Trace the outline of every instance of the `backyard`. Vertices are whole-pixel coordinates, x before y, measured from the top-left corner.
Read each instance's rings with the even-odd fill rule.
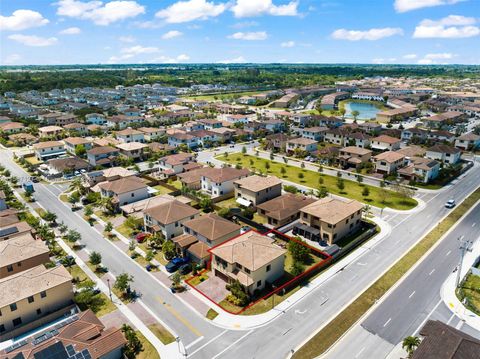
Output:
[[[248,168],[254,171],[260,171],[265,174],[273,175],[279,178],[303,185],[315,189],[324,186],[329,193],[357,200],[380,208],[387,207],[400,210],[407,210],[413,208],[417,205],[417,201],[412,198],[405,198],[401,194],[382,188],[367,185],[348,180],[344,180],[344,190],[339,189],[337,185],[338,178],[293,166],[286,164],[255,157],[247,154],[235,153],[228,156],[220,155],[215,158],[233,165],[239,164],[242,168]],[[366,187],[370,193],[366,196],[361,195]],[[284,167],[284,173],[281,172]],[[265,166],[269,166],[268,170]]]

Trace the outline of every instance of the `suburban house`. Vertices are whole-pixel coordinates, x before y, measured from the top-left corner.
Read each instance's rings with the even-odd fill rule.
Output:
[[[283,121],[279,120],[271,119],[263,122],[265,129],[271,132],[276,133],[283,131],[285,129],[285,125]]]
[[[34,328],[58,318],[69,312],[75,306],[73,302],[73,296],[72,277],[62,265],[47,269],[43,264],[37,266],[17,273],[4,278],[0,279],[0,311],[2,314],[0,317],[0,340],[3,341],[20,335]]]
[[[41,127],[38,129],[39,135],[40,138],[54,136],[56,136],[62,133],[63,132],[63,128],[62,127],[51,125],[53,126],[47,126]]]
[[[299,138],[295,138],[287,141],[286,146],[286,151],[289,155],[293,154],[297,151],[303,151],[307,153],[311,153],[317,150],[317,141],[306,138],[301,137]]]
[[[187,188],[193,189],[196,190],[200,190],[201,188],[201,180],[204,174],[208,174],[210,172],[210,168],[208,167],[203,167],[201,168],[193,169],[186,172],[177,174],[177,177],[181,184]]]
[[[361,220],[363,204],[355,200],[343,201],[332,198],[323,198],[300,209],[300,223],[294,226],[294,233],[314,241],[324,242],[331,245],[348,235],[355,233],[361,226]]]
[[[456,139],[455,143],[455,147],[465,151],[480,148],[480,135],[477,135],[473,133],[469,133],[460,136]]]
[[[50,322],[38,330],[33,331],[23,336],[21,341],[16,339],[11,346],[7,347],[0,351],[0,357],[23,358],[23,359],[56,358],[111,359],[119,359],[123,358],[123,348],[127,342],[124,337],[121,329],[112,327],[105,329],[106,328],[90,309],[73,315],[68,315],[60,320]]]
[[[135,142],[144,143],[145,141],[144,132],[130,128],[126,128],[126,129],[119,131],[115,133],[117,139],[123,143],[128,143]]]
[[[225,121],[226,121],[233,124],[241,123],[242,124],[246,124],[249,122],[249,118],[247,115],[237,114],[228,114],[224,116]]]
[[[292,137],[282,133],[276,133],[278,134],[274,134],[268,135],[266,136],[267,148],[271,149],[278,150],[286,149],[286,145],[289,140],[293,138]]]
[[[0,279],[37,266],[49,262],[49,249],[43,241],[34,239],[31,235],[27,234],[22,236],[17,237],[4,241],[0,241]]]
[[[461,157],[461,150],[457,148],[447,145],[437,144],[427,149],[426,156],[427,158],[432,159],[439,161],[443,163],[452,165],[456,164],[460,161]]]
[[[48,141],[44,142],[41,142],[33,145],[35,155],[38,160],[43,161],[49,159],[58,157],[66,154],[65,146],[62,142],[56,141]]]
[[[249,294],[252,295],[261,290],[268,284],[272,284],[284,275],[284,267],[286,250],[275,244],[273,239],[253,231],[249,231],[210,250],[213,256],[211,266],[214,275],[224,280],[229,284],[237,280],[243,285]]]
[[[225,195],[234,192],[234,182],[239,179],[246,177],[251,173],[248,169],[238,169],[230,167],[225,167],[223,168],[208,168],[205,173],[203,173],[201,180],[201,190],[209,194],[213,197],[217,197]]]
[[[351,146],[357,146],[355,147],[365,148],[370,146],[371,142],[371,137],[368,135],[362,132],[354,132],[352,133],[346,134],[344,137],[345,143]]]
[[[465,117],[466,117],[464,113],[456,111],[450,111],[442,113],[429,117],[427,117],[421,120],[429,127],[432,128],[441,128],[447,126],[453,125],[457,122],[463,121]]]
[[[307,127],[309,128],[305,128],[301,131],[302,133],[302,137],[305,138],[313,140],[317,142],[323,141],[324,136],[328,129],[327,127]]]
[[[47,161],[46,163],[48,170],[47,175],[44,171],[44,174],[48,176],[59,177],[62,175],[67,176],[72,174],[76,171],[87,170],[90,168],[90,164],[86,161],[78,157],[74,156],[75,157],[69,157],[53,159]]]
[[[289,193],[285,194],[277,197],[261,204],[257,205],[257,213],[261,216],[267,218],[268,224],[277,227],[281,227],[298,219],[300,214],[300,209],[316,201],[314,199]]]
[[[184,233],[192,235],[202,242],[208,245],[208,247],[213,247],[222,243],[240,234],[241,226],[217,215],[213,213],[210,213],[184,222],[183,221]]]
[[[142,132],[144,136],[145,141],[154,141],[154,140],[159,138],[165,134],[166,132],[164,129],[155,127],[142,127],[137,129]],[[137,141],[140,142],[142,141]]]
[[[21,221],[19,222],[17,217],[17,221],[13,222],[7,222],[2,218],[0,225],[0,241],[8,240],[13,238],[24,237],[24,236],[31,237],[32,227],[25,221]]]
[[[344,129],[340,128],[336,128],[326,131],[324,138],[324,141],[333,144],[343,146],[345,145],[345,138],[348,133],[349,132]]]
[[[115,146],[120,150],[120,154],[128,158],[132,158],[134,160],[142,160],[144,156],[144,150],[149,147],[148,146],[148,145],[143,143],[137,142],[131,142],[127,143],[122,143]]]
[[[170,146],[177,147],[181,145],[185,145],[189,148],[194,148],[198,146],[198,139],[194,136],[190,134],[182,132],[177,132],[168,136],[168,143]]]
[[[117,115],[118,116],[114,116],[107,118],[107,123],[105,124],[109,127],[113,128],[124,129],[135,124],[144,122],[144,118],[135,116]]]
[[[24,125],[22,123],[16,122],[7,122],[3,123],[0,123],[0,132],[7,134],[11,134],[23,132],[25,129]]]
[[[222,127],[222,122],[214,119],[199,119],[198,122],[203,124],[205,130],[210,130],[220,128]]]
[[[440,169],[440,164],[438,161],[426,158],[420,157],[411,157],[407,159],[406,166],[398,170],[398,174],[402,177],[408,180],[412,180],[424,183],[428,183],[438,177]]]
[[[85,135],[88,133],[88,129],[86,125],[82,123],[75,122],[73,123],[67,124],[61,127],[65,130],[70,134],[73,135]]]
[[[401,153],[393,151],[388,151],[379,154],[373,157],[376,172],[387,175],[394,173],[400,168],[404,166],[405,156]]]
[[[401,136],[401,140],[407,142],[413,141],[416,142],[424,142],[428,137],[428,131],[419,128],[413,127],[414,128],[410,128],[402,130]]]
[[[104,182],[99,184],[100,192],[102,197],[108,197],[112,198],[112,202],[117,206],[121,206],[148,198],[149,194],[148,187],[142,179],[134,176],[128,176],[130,177],[125,177],[109,182]]]
[[[343,168],[347,168],[351,167],[358,168],[362,165],[370,161],[372,153],[370,150],[359,147],[352,146],[348,146],[340,149],[338,159],[340,164]]]
[[[303,127],[307,125],[312,118],[312,116],[308,114],[298,113],[292,113],[289,117],[292,122],[301,127]]]
[[[253,205],[255,207],[262,203],[270,200],[281,195],[282,189],[282,181],[274,176],[269,176],[265,177],[257,175],[253,175],[235,181],[234,183],[235,195],[236,201],[241,205],[248,207]]]
[[[81,137],[68,137],[63,140],[64,144],[65,142],[66,151],[72,154],[75,154],[78,147],[82,145],[85,150],[90,150],[92,147],[92,141],[86,139]]]
[[[112,167],[106,169],[89,172],[82,175],[83,180],[86,187],[92,187],[101,182],[109,181],[113,181],[123,177],[127,177],[135,175],[135,172],[129,170],[122,167]]]
[[[199,215],[199,211],[192,207],[177,200],[168,200],[161,204],[148,208],[144,212],[144,224],[147,231],[151,233],[161,233],[165,239],[170,239],[183,233],[182,224],[184,222],[193,219]]]
[[[393,137],[386,135],[380,135],[380,136],[372,138],[371,141],[371,147],[373,150],[382,151],[394,151],[400,149],[401,141],[401,139]]]
[[[101,146],[99,147],[95,147],[87,151],[87,158],[89,162],[92,166],[105,165],[109,165],[111,166],[118,156],[120,152],[120,150],[116,148],[109,146]]]
[[[65,125],[77,122],[77,118],[75,115],[71,114],[63,114],[55,118],[55,125],[60,126],[65,126]]]
[[[107,122],[105,116],[102,114],[94,113],[89,114],[85,115],[85,119],[87,124],[93,124],[101,126],[105,125]]]
[[[214,133],[217,138],[218,141],[228,141],[232,140],[232,139],[236,133],[236,130],[225,127],[221,127],[219,128],[213,128],[209,130],[210,132]]]
[[[179,153],[177,154],[169,155],[159,159],[158,162],[163,172],[170,174],[177,174],[181,173],[185,171],[185,165],[186,165],[195,159],[194,155],[187,153]]]
[[[374,122],[366,122],[358,124],[358,128],[364,132],[365,133],[371,135],[376,135],[381,132],[382,128],[382,125],[378,123]]]
[[[219,140],[219,136],[214,132],[206,130],[200,130],[196,131],[192,131],[188,133],[193,136],[197,139],[197,143],[202,146],[204,147],[208,147]]]
[[[204,124],[200,122],[194,121],[189,121],[185,123],[184,122],[183,128],[186,132],[190,132],[203,130],[204,128]]]

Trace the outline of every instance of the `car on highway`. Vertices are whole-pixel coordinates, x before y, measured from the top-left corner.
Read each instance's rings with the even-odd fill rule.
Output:
[[[455,200],[451,199],[449,200],[445,203],[445,207],[447,208],[451,208],[455,207],[456,203],[455,204]]]
[[[165,267],[168,272],[171,273],[175,272],[177,270],[183,265],[188,263],[189,261],[189,259],[188,258],[184,258],[176,257],[177,258],[173,258],[170,262],[169,261]]]

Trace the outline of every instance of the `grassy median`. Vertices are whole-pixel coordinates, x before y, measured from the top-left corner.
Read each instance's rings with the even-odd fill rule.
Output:
[[[414,247],[396,263],[381,277],[374,283],[353,302],[331,321],[307,343],[294,354],[294,359],[312,358],[321,355],[358,321],[362,315],[396,283],[446,232],[480,199],[480,189],[477,189],[432,230]]]
[[[239,164],[243,168],[247,168],[253,171],[260,171],[267,174],[312,188],[317,189],[321,186],[325,186],[329,193],[357,200],[380,208],[387,207],[400,210],[407,210],[413,208],[418,204],[416,200],[411,198],[406,198],[398,193],[378,187],[367,185],[349,180],[344,179],[344,189],[339,189],[337,185],[337,177],[326,175],[299,167],[239,153],[231,154],[226,157],[222,155],[215,157],[219,160],[235,165]],[[368,195],[364,197],[363,192],[365,188],[368,188]]]

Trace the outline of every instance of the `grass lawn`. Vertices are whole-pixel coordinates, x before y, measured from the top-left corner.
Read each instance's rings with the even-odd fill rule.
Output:
[[[100,278],[106,273],[97,270],[97,266],[96,266],[92,264],[88,261],[85,261],[85,262],[90,269]]]
[[[162,343],[166,345],[174,342],[175,338],[168,330],[158,323],[150,325],[148,327]]]
[[[46,211],[42,208],[35,208],[34,210],[37,212],[40,217],[41,217],[46,214]]]
[[[119,214],[112,215],[104,213],[102,210],[93,211],[95,212],[93,213],[105,222],[107,222],[111,221],[116,218],[121,216],[123,215]]]
[[[38,164],[43,163],[43,162],[39,160],[34,156],[29,156],[31,157],[25,157],[25,160],[29,163],[33,165],[37,165]]]
[[[233,197],[216,203],[217,206],[225,208],[234,208],[239,207],[239,205],[236,201],[235,197]]]
[[[117,231],[124,236],[129,239],[132,238],[133,234],[133,230],[129,227],[124,224],[126,223],[124,223],[119,226],[115,227],[116,232]]]
[[[209,309],[206,315],[206,318],[210,320],[211,320],[215,319],[218,315],[218,314],[215,310],[211,309]]]
[[[157,185],[152,187],[158,191],[154,194],[159,195],[168,194],[172,192],[170,189],[161,185]]]
[[[397,262],[381,277],[360,295],[357,299],[341,312],[321,330],[308,342],[293,355],[295,359],[311,358],[319,356],[323,353],[339,339],[343,334],[347,332],[354,323],[402,277],[415,263],[419,261],[428,250],[480,199],[480,189],[477,189],[459,205],[443,220],[433,229],[415,246]]]
[[[480,276],[469,274],[463,284],[460,290],[457,290],[457,296],[460,301],[463,301],[466,297],[466,307],[478,315],[480,315]]]
[[[323,184],[327,189],[329,193],[357,200],[378,207],[388,207],[400,210],[407,210],[413,208],[418,204],[416,200],[411,198],[404,198],[396,192],[377,187],[367,185],[348,180],[344,180],[345,187],[343,191],[339,190],[337,186],[337,177],[330,176],[282,163],[239,153],[231,154],[226,158],[222,155],[216,157],[216,158],[234,165],[239,164],[244,168],[260,171],[266,173],[265,163],[269,163],[268,174],[277,176],[278,178],[286,180],[316,189],[320,186],[319,181],[320,175],[323,179]],[[369,187],[369,197],[362,196],[362,192],[365,187]],[[285,168],[286,174],[281,174],[281,168]],[[299,173],[303,173],[303,178],[299,178]],[[253,164],[249,164],[251,160]]]
[[[257,213],[256,212],[253,216],[253,220],[258,223],[263,224],[269,223],[268,222],[268,221],[266,217],[261,216]]]
[[[136,331],[137,336],[141,342],[143,346],[143,351],[139,353],[136,357],[136,359],[160,359],[160,357],[157,351],[154,347],[143,335],[140,331]]]
[[[68,195],[65,194],[61,194],[59,197],[62,202],[64,202],[68,203]]]
[[[416,187],[424,189],[437,190],[442,188],[443,186],[439,184],[430,184],[416,183],[415,186]]]
[[[169,179],[168,184],[173,186],[179,190],[183,189],[182,188],[182,184],[178,179],[176,180],[170,180]]]
[[[209,277],[207,273],[206,272],[199,276],[196,276],[190,281],[189,282],[190,285],[195,286],[196,286],[202,282],[202,278],[204,282],[206,280],[209,278]]]

